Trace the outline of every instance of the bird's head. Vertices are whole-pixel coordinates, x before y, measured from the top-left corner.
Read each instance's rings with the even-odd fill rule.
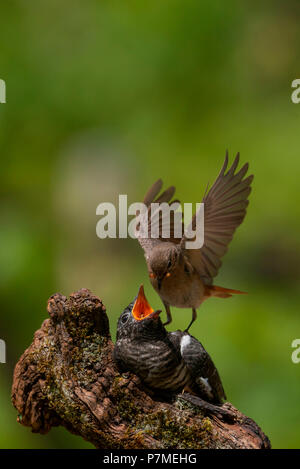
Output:
[[[164,280],[172,276],[177,266],[180,261],[180,252],[177,245],[172,243],[166,242],[165,243],[161,243],[153,249],[148,259],[149,276],[154,284],[157,285],[158,290],[160,290]]]
[[[157,337],[161,335],[165,335],[166,333],[165,329],[159,317],[161,310],[154,311],[148,302],[145,296],[143,285],[141,285],[137,296],[133,302],[128,305],[119,318],[117,326],[117,340],[127,338],[132,339],[138,337],[147,337],[151,339],[151,337]]]

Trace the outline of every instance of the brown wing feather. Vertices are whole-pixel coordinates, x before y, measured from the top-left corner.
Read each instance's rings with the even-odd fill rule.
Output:
[[[181,238],[175,238],[174,233],[175,229],[173,212],[171,212],[170,227],[170,237],[166,238],[163,238],[161,233],[162,217],[160,212],[159,218],[160,230],[160,234],[159,238],[151,238],[151,209],[150,205],[153,203],[168,203],[170,206],[174,203],[181,203],[177,200],[171,200],[175,193],[175,187],[171,186],[164,191],[159,196],[159,192],[161,191],[163,184],[161,178],[153,184],[146,194],[143,201],[145,205],[149,207],[148,212],[148,220],[143,221],[147,226],[145,224],[145,232],[148,232],[148,236],[147,238],[139,236],[138,230],[137,229],[136,236],[147,256],[147,252],[152,250],[154,246],[162,242],[166,242],[167,241],[177,243],[181,243]],[[183,234],[183,227],[182,232]]]
[[[143,201],[146,206],[149,206],[151,202],[152,202],[162,189],[163,183],[161,179],[158,179],[151,187],[146,194]]]
[[[220,259],[224,256],[228,249],[229,244],[237,227],[241,224],[245,216],[248,203],[248,197],[251,191],[251,183],[254,176],[250,176],[244,179],[248,169],[248,162],[239,171],[235,173],[239,162],[239,152],[232,165],[226,173],[228,162],[228,153],[226,153],[225,161],[219,174],[213,185],[203,199],[204,207],[204,244],[202,248],[198,250],[189,249],[185,251],[191,263],[196,269],[207,285],[212,283],[212,278],[216,276],[222,263]],[[196,217],[194,216],[191,223],[194,230]]]

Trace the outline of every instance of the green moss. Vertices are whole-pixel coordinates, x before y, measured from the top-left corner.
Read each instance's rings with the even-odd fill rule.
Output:
[[[193,415],[196,415],[204,417],[204,415],[200,407],[188,401],[181,398],[181,395],[178,395],[174,403],[175,407],[176,407],[179,409],[184,411],[185,410],[189,412]]]
[[[73,331],[76,336],[70,337],[68,349],[70,359],[67,363],[60,359],[61,355],[60,344],[54,341],[55,334],[50,325],[47,331],[49,335],[45,335],[41,341],[38,349],[28,355],[28,365],[33,364],[36,366],[43,384],[41,388],[42,393],[42,397],[50,411],[53,410],[58,417],[63,421],[67,422],[75,428],[86,424],[88,432],[88,421],[86,416],[81,405],[76,403],[73,394],[73,390],[69,388],[67,380],[70,378],[75,381],[78,386],[88,389],[97,379],[97,374],[93,367],[99,362],[101,362],[103,350],[108,340],[106,337],[102,337],[96,331],[90,332],[88,327],[83,331],[79,328],[74,327]],[[90,335],[87,335],[88,330]]]
[[[116,376],[113,383],[112,390],[114,395],[116,399],[116,403],[118,410],[120,416],[125,420],[129,422],[136,422],[140,413],[141,413],[141,408],[135,404],[132,399],[128,397],[128,395],[126,387],[122,387],[122,383],[124,383],[124,378],[121,376]]]
[[[141,447],[144,433],[161,442],[161,448],[170,448],[191,449],[211,447],[212,425],[209,418],[201,418],[197,419],[197,424],[190,424],[190,419],[195,413],[196,408],[181,410],[177,417],[174,417],[174,413],[167,409],[161,409],[153,413],[145,415],[144,410],[133,402],[132,398],[129,398],[126,391],[126,387],[122,387],[123,378],[120,376],[115,378],[114,387],[114,391],[117,401],[118,411],[121,417],[129,423],[128,435],[130,435],[133,447]]]
[[[206,448],[211,437],[212,426],[210,420],[206,418],[197,421],[197,425],[193,424],[189,424],[190,416],[188,412],[183,412],[175,419],[173,414],[168,410],[160,410],[142,419],[142,424],[146,432],[156,439],[162,441],[165,448],[174,448],[187,449]]]

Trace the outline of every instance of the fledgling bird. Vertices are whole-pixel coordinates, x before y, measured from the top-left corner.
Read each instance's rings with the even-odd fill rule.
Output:
[[[201,201],[204,205],[204,245],[199,249],[186,249],[187,238],[183,227],[183,238],[177,238],[174,231],[175,223],[171,224],[169,237],[163,237],[161,229],[157,238],[151,237],[151,223],[155,223],[151,208],[151,203],[167,203],[171,205],[175,202],[172,198],[175,192],[175,187],[171,186],[159,196],[163,184],[161,180],[156,181],[147,193],[144,199],[144,204],[149,207],[147,216],[141,219],[136,231],[136,236],[144,251],[150,279],[152,285],[162,299],[166,310],[167,320],[164,325],[169,324],[172,320],[170,306],[192,309],[192,319],[186,331],[188,330],[197,317],[196,309],[209,297],[227,298],[235,294],[243,294],[244,292],[213,285],[213,280],[222,264],[221,259],[227,251],[230,242],[236,229],[242,222],[246,213],[253,175],[245,177],[248,170],[248,162],[237,172],[236,171],[239,161],[239,153],[226,173],[228,162],[228,153],[226,153],[225,161],[219,174],[213,185]],[[193,217],[189,229],[195,230],[197,217],[197,212]]]
[[[219,374],[209,355],[199,341],[186,332],[179,331],[173,332],[167,332],[160,319],[159,315],[161,311],[154,311],[149,304],[144,293],[143,286],[141,286],[137,298],[124,311],[119,318],[117,328],[117,339],[114,349],[114,359],[121,372],[131,371],[140,377],[143,383],[153,390],[171,393],[179,393],[184,391],[200,398],[196,401],[197,406],[201,400],[217,405],[221,404],[226,398]]]

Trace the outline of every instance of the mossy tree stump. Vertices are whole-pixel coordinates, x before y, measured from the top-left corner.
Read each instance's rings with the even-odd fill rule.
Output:
[[[23,425],[30,427],[33,432],[45,434],[54,426],[62,425],[71,432],[80,436],[98,448],[106,449],[169,448],[179,449],[224,448],[270,448],[269,440],[253,420],[245,416],[227,402],[223,407],[232,417],[229,422],[220,415],[203,415],[198,407],[185,403],[179,395],[169,403],[150,395],[145,389],[138,378],[132,374],[121,375],[112,360],[113,343],[110,336],[109,323],[105,308],[101,300],[85,288],[67,297],[57,294],[53,295],[48,301],[48,311],[50,318],[46,319],[39,330],[35,333],[33,342],[21,357],[15,368],[12,390],[12,401],[19,414],[18,421]]]

